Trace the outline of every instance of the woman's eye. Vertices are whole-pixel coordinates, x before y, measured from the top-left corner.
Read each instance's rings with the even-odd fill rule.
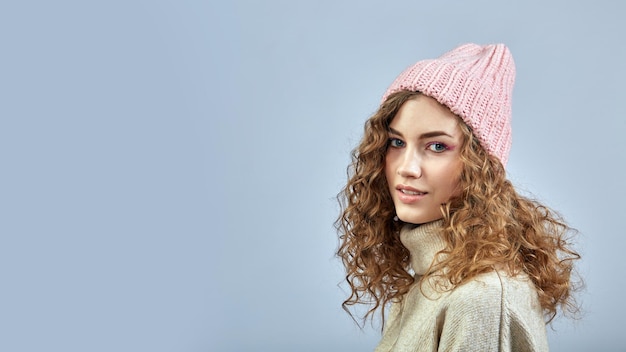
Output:
[[[395,138],[390,138],[389,141],[389,146],[397,148],[402,147],[404,146],[404,142],[402,140]]]
[[[443,152],[448,149],[446,145],[442,143],[436,142],[435,142],[428,145],[428,149],[434,152],[440,153]]]

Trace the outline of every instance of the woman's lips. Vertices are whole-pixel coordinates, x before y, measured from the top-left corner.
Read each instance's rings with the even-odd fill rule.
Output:
[[[425,197],[428,193],[411,187],[405,186],[400,186],[396,188],[397,190],[398,199],[403,203],[408,204],[416,202]]]

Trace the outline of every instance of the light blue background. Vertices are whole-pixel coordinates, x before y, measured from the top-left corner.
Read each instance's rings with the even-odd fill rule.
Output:
[[[518,76],[514,97],[514,143],[508,169],[514,183],[561,212],[581,233],[577,247],[584,257],[579,267],[588,285],[581,297],[585,311],[582,321],[558,320],[549,332],[552,351],[625,351],[623,292],[626,288],[623,227],[626,171],[624,165],[626,54],[624,38],[626,8],[617,1],[138,1],[62,1],[2,1],[0,14],[0,351],[370,351],[379,339],[378,327],[359,330],[339,306],[346,295],[341,264],[334,256],[338,240],[332,225],[338,211],[334,197],[344,183],[349,152],[359,140],[365,118],[374,112],[387,85],[413,61],[435,57],[463,42],[506,42],[515,56]]]

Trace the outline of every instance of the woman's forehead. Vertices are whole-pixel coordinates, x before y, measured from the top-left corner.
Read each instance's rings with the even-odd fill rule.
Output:
[[[404,103],[400,108],[389,124],[390,131],[398,132],[403,135],[415,135],[432,134],[438,131],[455,137],[462,134],[459,125],[459,118],[446,107],[440,104],[432,98],[421,95]]]

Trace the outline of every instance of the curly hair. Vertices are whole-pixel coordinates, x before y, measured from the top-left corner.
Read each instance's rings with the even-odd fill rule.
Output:
[[[559,307],[563,312],[576,312],[578,307],[572,295],[576,287],[572,279],[574,261],[581,257],[571,247],[569,235],[574,232],[557,213],[536,201],[520,195],[506,178],[505,169],[497,158],[487,153],[469,127],[459,117],[459,124],[464,137],[460,155],[463,166],[460,178],[461,194],[441,206],[443,224],[441,233],[447,244],[440,261],[419,278],[420,282],[436,275],[452,285],[441,285],[451,289],[495,268],[514,274],[526,273],[535,286],[547,323],[553,320]],[[337,197],[342,211],[335,223],[340,242],[337,252],[346,269],[346,280],[352,291],[341,306],[351,315],[349,307],[358,304],[371,305],[362,319],[366,319],[379,309],[384,323],[385,306],[392,301],[400,301],[415,281],[410,269],[410,253],[400,241],[399,232],[404,223],[395,219],[395,208],[388,188],[384,170],[389,125],[402,105],[420,92],[399,91],[391,95],[383,102],[378,110],[365,124],[364,135],[358,147],[352,151],[352,162],[348,168],[348,182]]]

